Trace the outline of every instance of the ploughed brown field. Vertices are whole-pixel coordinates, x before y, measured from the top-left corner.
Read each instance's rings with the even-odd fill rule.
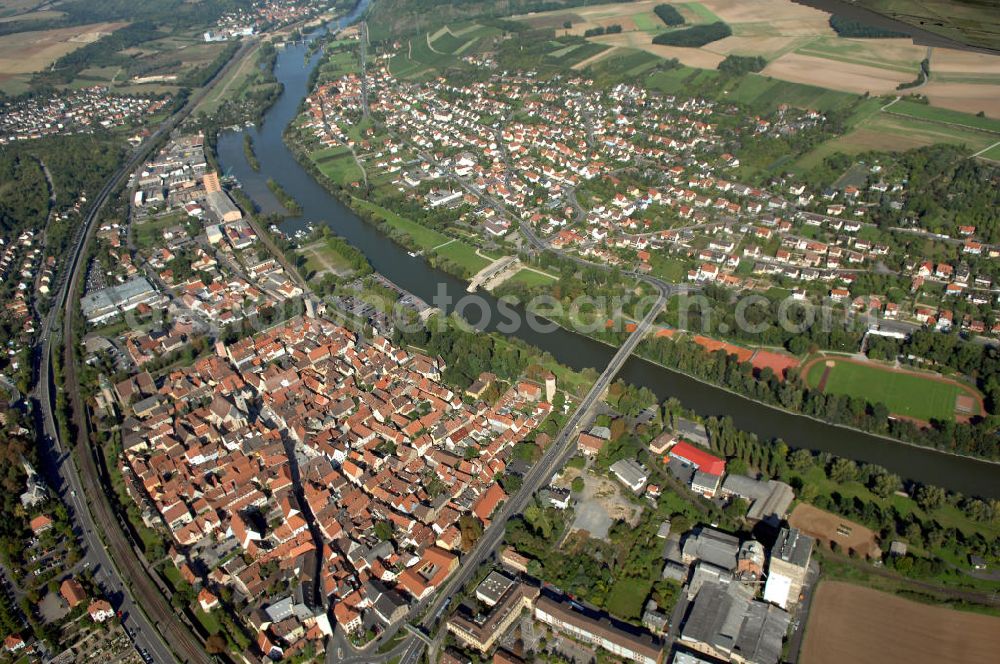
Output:
[[[975,663],[995,662],[1000,649],[1000,618],[923,604],[868,588],[840,582],[826,581],[819,585],[812,603],[801,660],[802,664],[883,664],[887,662],[904,662],[908,664]]]

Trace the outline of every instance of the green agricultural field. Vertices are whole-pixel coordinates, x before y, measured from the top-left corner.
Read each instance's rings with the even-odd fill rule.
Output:
[[[666,93],[671,94],[676,94],[681,92],[685,89],[685,85],[689,78],[701,71],[706,71],[683,66],[659,72],[657,72],[646,79],[646,87]]]
[[[726,77],[717,71],[683,66],[657,72],[647,78],[646,86],[669,94],[702,95],[721,100],[733,101],[745,104],[754,112],[771,112],[783,103],[798,108],[827,111],[844,107],[857,101],[858,95],[814,86],[785,81],[754,73],[736,77]]]
[[[996,162],[1000,162],[1000,144],[996,144],[978,156],[981,158],[991,160]]]
[[[825,111],[844,106],[856,100],[858,96],[851,93],[835,91],[820,87],[778,80],[756,74],[750,74],[741,78],[739,83],[730,93],[729,98],[746,104],[755,109],[771,110],[783,103],[795,107]]]
[[[690,23],[698,24],[699,23],[712,23],[723,21],[707,7],[700,3],[692,2],[680,3],[676,5],[683,15],[688,18]]]
[[[960,112],[910,101],[903,99],[886,108],[886,112],[897,114],[933,122],[944,123],[1000,134],[1000,120],[977,116]]]
[[[453,54],[466,44],[468,40],[456,36],[446,29],[443,33],[432,39],[431,44],[434,50],[449,54]]]
[[[638,13],[632,16],[634,22],[637,29],[644,32],[656,33],[660,31],[665,27],[662,20],[652,12],[646,13]]]
[[[593,76],[599,85],[610,85],[620,81],[632,83],[648,71],[663,63],[662,59],[652,53],[623,47],[606,57],[601,59],[588,67],[587,71]]]
[[[411,37],[407,42],[391,59],[389,67],[394,76],[413,79],[430,76],[447,67],[461,67],[465,64],[456,57],[448,53],[435,53],[428,44],[429,32]]]
[[[545,59],[549,62],[565,67],[570,67],[609,49],[608,45],[590,42],[580,44],[574,44],[557,50],[547,55]]]
[[[322,75],[327,79],[338,78],[344,74],[358,71],[359,67],[358,53],[354,50],[340,50],[332,53],[328,58],[324,60],[321,69]]]
[[[897,152],[939,143],[964,145],[969,155],[993,145],[1000,136],[983,131],[921,120],[915,117],[879,112],[870,114],[866,112],[860,116],[852,131],[824,142],[797,160],[789,170],[799,172],[810,169],[821,163],[828,156],[837,152],[853,155],[878,150]]]
[[[827,393],[849,395],[863,398],[873,403],[883,402],[891,413],[926,420],[934,419],[954,420],[956,399],[960,395],[974,395],[974,391],[955,382],[935,380],[928,376],[896,372],[874,364],[860,364],[837,361],[831,368],[824,389]],[[824,361],[818,361],[808,370],[807,383],[814,388],[818,386],[827,368]]]

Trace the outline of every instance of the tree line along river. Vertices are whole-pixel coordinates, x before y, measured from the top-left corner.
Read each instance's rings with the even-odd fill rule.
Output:
[[[373,268],[400,286],[429,302],[443,289],[455,302],[466,293],[466,283],[430,266],[423,258],[410,256],[406,250],[352,212],[328,192],[301,167],[283,141],[282,132],[295,117],[302,99],[308,94],[307,81],[322,54],[317,53],[306,59],[308,41],[286,46],[277,57],[275,75],[284,86],[284,92],[266,114],[261,127],[247,128],[261,164],[260,172],[252,170],[243,151],[243,131],[227,131],[219,136],[218,151],[221,170],[236,177],[245,191],[265,212],[281,210],[266,182],[271,177],[302,206],[302,215],[286,219],[281,228],[291,234],[311,222],[322,222],[366,255]],[[618,377],[632,384],[651,389],[662,401],[675,396],[683,405],[704,416],[730,416],[738,428],[754,432],[763,440],[781,438],[793,447],[804,447],[882,466],[902,477],[984,497],[1000,497],[1000,464],[948,454],[887,439],[776,409],[633,356],[624,366]],[[614,353],[614,348],[562,328],[540,333],[524,325],[512,334],[549,353],[559,362],[576,370],[592,367],[602,372]],[[363,0],[340,24],[347,25],[362,14],[369,0]],[[498,320],[496,299],[483,291],[479,294],[492,310],[492,320]]]

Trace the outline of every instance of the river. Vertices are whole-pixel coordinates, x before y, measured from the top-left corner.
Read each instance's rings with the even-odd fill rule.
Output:
[[[244,155],[241,130],[221,133],[218,144],[221,169],[235,176],[264,212],[281,209],[266,183],[272,177],[302,205],[303,216],[285,220],[283,230],[293,232],[309,222],[325,222],[331,229],[364,253],[376,271],[430,303],[442,287],[455,301],[465,293],[466,283],[431,267],[422,258],[409,256],[407,251],[357,216],[322,188],[297,162],[282,140],[282,131],[296,115],[301,100],[307,95],[307,80],[320,55],[305,60],[307,45],[299,43],[280,50],[274,71],[285,91],[266,114],[262,126],[249,129],[261,167],[260,173],[251,169]],[[672,396],[701,415],[731,416],[737,427],[753,432],[765,440],[780,438],[793,447],[804,447],[882,466],[902,477],[984,497],[1000,497],[1000,465],[914,446],[848,429],[772,408],[633,356],[624,366],[619,376],[628,383],[649,388],[663,401]],[[601,372],[613,355],[613,348],[560,327],[550,332],[537,332],[524,325],[513,334],[546,351],[563,364],[576,369],[591,367]],[[350,16],[341,21],[344,26],[357,19],[371,0],[362,0]],[[496,300],[484,292],[480,294],[496,315]]]

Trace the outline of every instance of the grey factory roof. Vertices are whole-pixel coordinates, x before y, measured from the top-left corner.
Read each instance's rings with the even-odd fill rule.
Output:
[[[702,527],[685,539],[682,548],[682,553],[685,560],[695,559],[704,561],[725,569],[731,570],[736,567],[739,548],[739,538],[711,528]]]
[[[120,308],[125,309],[132,308],[140,302],[148,300],[156,295],[156,291],[145,277],[137,277],[122,284],[91,292],[81,298],[81,310],[88,320],[99,318]]]
[[[745,499],[751,504],[747,517],[753,521],[761,521],[770,517],[783,518],[795,496],[789,484],[775,480],[762,481],[754,479],[744,475],[732,474],[727,476],[722,485],[723,493],[736,495]]]
[[[723,586],[717,583],[705,583],[695,598],[690,614],[682,629],[682,640],[703,643],[722,653],[738,653],[743,660],[755,664],[777,664],[781,656],[782,644],[790,619],[787,613],[776,607],[752,599],[752,591],[737,582]]]
[[[731,474],[726,477],[722,485],[723,492],[734,494],[749,501],[754,501],[766,497],[770,492],[767,483],[741,474]]]
[[[801,533],[797,528],[782,528],[771,551],[771,557],[802,567],[808,564],[815,540],[811,537]]]

